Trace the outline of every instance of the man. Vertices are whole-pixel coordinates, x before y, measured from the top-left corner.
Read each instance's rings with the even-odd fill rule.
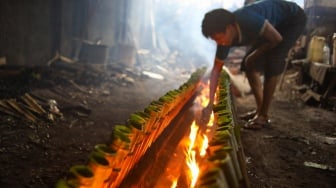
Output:
[[[247,114],[244,118],[249,119],[243,128],[258,130],[270,124],[268,113],[269,109],[279,76],[284,71],[285,63],[285,59],[289,50],[294,44],[305,28],[306,16],[303,10],[295,3],[282,0],[262,0],[247,5],[231,13],[224,9],[215,9],[205,14],[202,24],[202,32],[205,37],[214,40],[217,44],[217,51],[210,77],[210,100],[208,105],[203,111],[203,116],[207,116],[211,110],[214,100],[215,91],[217,87],[219,73],[221,72],[224,61],[228,53],[231,46],[249,46],[250,48],[246,54],[241,65],[241,69],[245,72],[256,101],[256,110]],[[264,74],[264,80],[263,85],[260,79],[261,74]]]

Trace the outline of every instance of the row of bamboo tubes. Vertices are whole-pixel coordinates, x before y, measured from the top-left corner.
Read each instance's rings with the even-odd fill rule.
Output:
[[[121,125],[114,125],[109,144],[97,144],[88,158],[87,164],[81,165],[75,165],[70,168],[65,178],[59,180],[56,184],[56,188],[113,188],[118,187],[124,178],[160,135],[162,132],[180,111],[182,107],[186,104],[195,93],[199,87],[200,81],[206,70],[205,68],[200,68],[193,72],[188,80],[177,89],[171,90],[157,100],[153,101],[142,111],[131,113],[125,124]]]
[[[216,92],[216,100],[213,108],[214,118],[214,125],[209,137],[209,145],[207,149],[207,159],[202,161],[200,173],[196,186],[198,188],[239,188],[243,187],[245,188],[249,187],[246,171],[245,162],[245,157],[242,148],[242,144],[240,138],[240,128],[236,121],[235,110],[230,90],[230,78],[226,72],[222,71],[219,79],[219,83]]]

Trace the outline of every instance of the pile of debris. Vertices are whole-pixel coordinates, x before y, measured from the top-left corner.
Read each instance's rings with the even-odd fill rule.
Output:
[[[32,122],[36,122],[39,120],[44,120],[55,121],[56,118],[63,118],[63,115],[59,110],[57,106],[57,102],[54,100],[49,100],[45,103],[33,98],[29,93],[25,93],[24,95],[16,99],[17,98],[15,98],[0,100],[0,112],[4,113],[11,116],[21,119],[27,120]]]

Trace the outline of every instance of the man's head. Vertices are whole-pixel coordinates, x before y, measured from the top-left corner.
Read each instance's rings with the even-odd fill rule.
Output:
[[[236,22],[234,14],[224,9],[215,9],[211,11],[210,11],[207,13],[206,13],[202,22],[202,31],[203,35],[207,38],[211,37],[217,33],[225,33],[227,26],[234,24]]]

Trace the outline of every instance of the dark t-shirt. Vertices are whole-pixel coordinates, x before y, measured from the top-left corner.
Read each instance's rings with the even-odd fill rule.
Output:
[[[240,29],[240,40],[233,44],[232,46],[240,46],[252,44],[255,41],[260,37],[263,31],[266,20],[276,28],[281,27],[285,25],[287,27],[293,24],[296,24],[296,20],[293,20],[298,13],[298,12],[303,10],[295,3],[282,0],[261,0],[241,8],[233,12],[235,16]],[[217,45],[216,58],[223,60],[226,58],[229,52],[230,46],[225,46]]]

